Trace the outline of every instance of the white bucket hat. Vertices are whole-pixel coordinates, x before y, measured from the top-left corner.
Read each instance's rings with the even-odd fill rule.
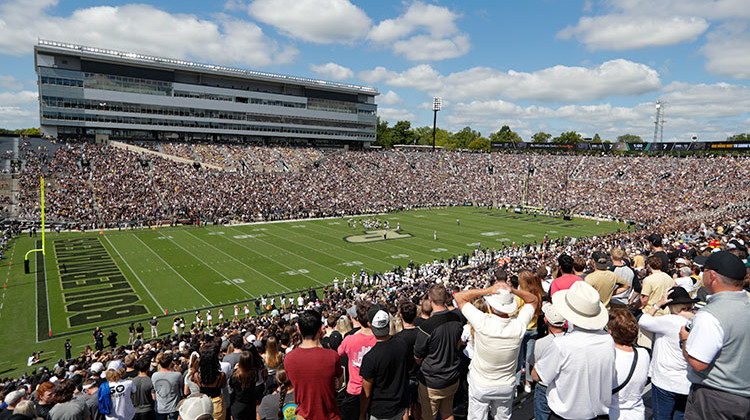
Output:
[[[494,294],[485,296],[484,298],[487,303],[490,307],[496,311],[506,314],[512,314],[517,310],[518,306],[513,294],[506,290],[500,290]]]
[[[555,293],[552,297],[552,301],[555,308],[564,318],[580,328],[590,330],[596,330],[604,328],[609,319],[608,312],[605,306],[601,303],[599,293],[590,285],[582,281],[577,281],[567,290],[561,290]]]

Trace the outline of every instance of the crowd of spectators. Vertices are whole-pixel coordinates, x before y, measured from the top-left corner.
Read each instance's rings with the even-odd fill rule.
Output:
[[[47,174],[50,222],[102,227],[123,223],[163,223],[175,220],[248,221],[350,215],[427,206],[469,203],[490,206],[534,206],[557,212],[570,212],[620,220],[630,220],[669,227],[701,220],[708,214],[741,212],[748,207],[747,189],[750,183],[750,156],[675,157],[671,156],[588,156],[452,152],[378,151],[342,151],[325,156],[315,149],[227,145],[189,145],[181,143],[163,143],[163,152],[192,159],[201,156],[206,162],[232,169],[228,171],[200,168],[157,156],[145,156],[107,146],[84,143],[64,143],[52,154],[24,149],[19,193],[16,199],[20,219],[38,220],[38,176]]]
[[[399,268],[383,275],[362,275],[353,282],[337,282],[321,290],[262,302],[255,318],[235,307],[235,316],[207,322],[198,312],[194,323],[176,317],[174,327],[146,340],[142,329],[123,346],[114,337],[105,350],[102,332],[94,333],[95,346],[50,367],[42,367],[18,378],[2,379],[3,408],[0,419],[20,414],[51,419],[124,419],[143,418],[222,419],[394,419],[509,418],[517,395],[532,397],[536,419],[645,419],[644,389],[650,381],[650,405],[655,419],[745,419],[750,409],[748,358],[750,354],[748,286],[750,263],[747,258],[749,218],[736,218],[683,226],[678,230],[622,232],[572,241],[560,238],[529,245],[496,249],[478,248],[469,255]]]

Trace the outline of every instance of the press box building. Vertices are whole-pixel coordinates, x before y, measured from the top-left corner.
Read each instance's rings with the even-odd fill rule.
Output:
[[[60,138],[64,137],[136,140],[206,140],[288,142],[318,145],[348,145],[354,147],[368,147],[376,138],[377,90],[371,87],[245,70],[45,40],[40,40],[35,47],[35,65],[38,78],[41,134]]]

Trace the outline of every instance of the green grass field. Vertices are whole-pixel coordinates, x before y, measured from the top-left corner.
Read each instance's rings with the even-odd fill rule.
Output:
[[[139,320],[145,321],[153,315],[161,316],[160,332],[168,333],[173,313],[211,307],[224,307],[225,318],[231,319],[233,303],[251,301],[262,294],[288,294],[312,286],[331,284],[334,277],[350,276],[361,269],[381,272],[412,261],[419,263],[470,252],[480,244],[484,247],[502,247],[502,242],[519,244],[542,240],[546,232],[552,238],[566,235],[572,237],[593,235],[618,229],[619,225],[582,219],[564,221],[542,216],[537,217],[472,207],[454,207],[403,212],[377,216],[381,220],[390,220],[391,231],[366,232],[359,222],[356,229],[349,227],[346,218],[228,226],[186,227],[78,233],[48,234],[45,258],[31,256],[31,274],[23,274],[23,256],[40,238],[21,237],[13,241],[6,254],[5,283],[0,308],[1,339],[0,344],[0,376],[17,375],[26,370],[26,358],[34,351],[44,350],[43,357],[47,364],[63,357],[64,338],[71,338],[74,357],[88,344],[92,344],[91,330],[96,326],[117,330],[121,344],[127,341],[127,323]],[[398,222],[402,231],[394,232]],[[192,313],[185,320],[194,320]]]

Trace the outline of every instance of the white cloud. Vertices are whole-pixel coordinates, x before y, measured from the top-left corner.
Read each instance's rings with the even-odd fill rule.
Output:
[[[8,91],[0,92],[0,127],[13,129],[18,128],[26,128],[39,125],[38,117],[37,96],[37,92],[22,90],[24,91]]]
[[[709,34],[707,38],[707,43],[701,48],[701,52],[706,56],[707,60],[705,67],[708,72],[738,79],[750,79],[750,36],[750,32],[744,27],[737,27],[727,25]]]
[[[634,95],[654,91],[660,88],[660,80],[658,72],[645,65],[621,59],[606,62],[594,67],[572,67],[559,65],[529,73],[510,70],[506,72],[486,67],[477,67],[443,76],[430,66],[425,64],[413,67],[400,73],[380,67],[359,74],[360,78],[372,84],[382,82],[390,86],[409,87],[451,100],[486,99],[501,97],[514,100],[537,100],[567,102],[574,102],[596,100],[611,96]]]
[[[709,25],[705,19],[694,17],[647,17],[635,18],[629,15],[620,14],[591,17],[582,17],[577,25],[567,27],[558,33],[558,37],[565,39],[576,38],[590,50],[624,50],[673,45],[693,41],[708,29]]]
[[[321,65],[310,65],[311,70],[317,74],[322,77],[331,79],[336,80],[342,80],[351,78],[354,76],[354,72],[350,69],[332,62]]]
[[[394,52],[402,55],[409,60],[414,61],[435,61],[458,57],[462,56],[468,52],[470,48],[470,43],[468,35],[458,35],[451,38],[436,38],[426,35],[418,35],[405,40],[396,41],[393,45]]]
[[[0,75],[0,89],[17,90],[22,88],[23,84],[14,77],[9,75]]]
[[[469,125],[478,130],[491,131],[504,124],[510,124],[513,130],[527,125],[534,131],[543,130],[554,134],[573,129],[582,133],[608,133],[612,139],[621,134],[629,132],[640,135],[646,140],[650,140],[653,132],[654,102],[643,102],[628,106],[615,106],[610,103],[574,104],[551,107],[535,105],[523,106],[500,99],[457,102],[445,111],[443,119],[454,128]],[[730,135],[747,131],[747,124],[750,107],[750,86],[723,83],[707,84],[672,83],[662,89],[660,98],[666,103],[665,139],[689,140],[692,134],[703,140],[722,140]]]
[[[24,105],[36,104],[38,96],[37,92],[31,91],[19,91],[15,92],[8,91],[4,92],[0,92],[0,106],[11,106],[9,107]]]
[[[396,18],[383,20],[371,29],[367,38],[380,45],[391,46],[394,52],[412,61],[434,61],[458,57],[467,53],[471,47],[468,35],[460,32],[455,21],[462,17],[448,8],[424,3],[420,1],[414,1],[402,15]]]
[[[402,104],[404,102],[402,98],[395,92],[390,89],[388,92],[377,97],[376,98],[376,102],[380,105],[390,105],[390,106]]]
[[[365,36],[371,25],[371,21],[364,11],[347,0],[255,0],[249,4],[248,9],[251,15],[262,22],[273,26],[286,35],[302,40],[321,44],[336,43],[348,43]]]
[[[12,0],[0,5],[0,53],[22,56],[30,53],[38,37],[156,55],[168,55],[175,58],[186,58],[223,64],[244,64],[256,67],[291,62],[298,52],[291,46],[282,46],[264,35],[260,27],[249,21],[240,20],[224,15],[217,15],[214,20],[201,19],[193,15],[169,13],[150,5],[133,4],[114,7],[100,6],[78,9],[68,16],[53,16],[48,13],[48,9],[57,4],[57,0]]]
[[[398,121],[408,121],[412,122],[416,119],[416,115],[409,111],[405,109],[401,109],[382,107],[378,107],[378,115],[382,121],[386,121],[394,123]]]

